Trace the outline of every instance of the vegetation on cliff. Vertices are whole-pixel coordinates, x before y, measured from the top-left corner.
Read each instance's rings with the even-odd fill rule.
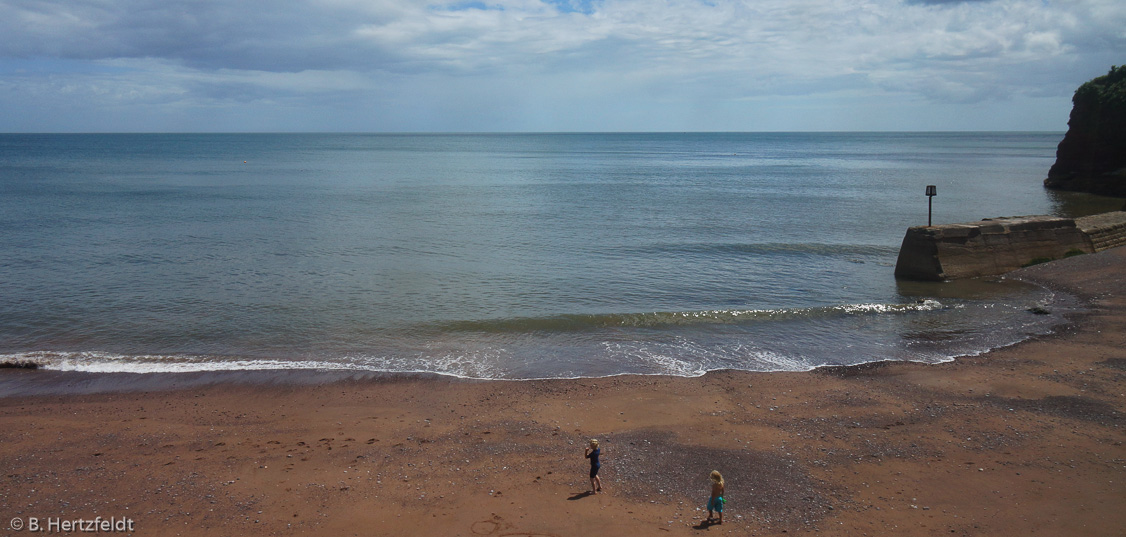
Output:
[[[1095,78],[1081,85],[1074,93],[1068,131],[1058,147],[1056,161],[1050,170],[1044,185],[1049,188],[1126,197],[1126,66],[1113,66],[1106,75]]]

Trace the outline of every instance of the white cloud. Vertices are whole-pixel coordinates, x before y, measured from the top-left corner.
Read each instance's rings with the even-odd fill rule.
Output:
[[[304,0],[282,3],[263,0],[0,0],[0,96],[52,106],[50,96],[99,108],[127,105],[214,106],[218,103],[286,103],[323,111],[326,102],[339,104],[338,115],[367,109],[374,116],[407,118],[401,110],[415,110],[418,118],[459,115],[447,103],[458,102],[480,131],[543,121],[542,129],[569,123],[584,110],[604,110],[607,123],[667,113],[672,127],[693,126],[692,118],[721,117],[772,96],[838,96],[832,102],[897,99],[922,103],[965,103],[1048,97],[1065,101],[1077,84],[1106,70],[1126,48],[1126,3],[1116,0],[1081,0],[1060,3],[1035,0],[951,1],[851,0],[716,0],[486,1]],[[39,65],[24,74],[4,65]],[[473,107],[494,111],[490,115],[466,111]],[[88,69],[73,69],[73,62],[87,63]]]

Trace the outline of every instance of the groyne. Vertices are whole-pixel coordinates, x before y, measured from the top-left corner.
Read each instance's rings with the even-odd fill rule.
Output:
[[[995,275],[1040,262],[1099,251],[1126,243],[1126,211],[1117,211],[1075,219],[1041,215],[984,219],[979,222],[912,227],[908,229],[902,243],[894,275],[901,279],[937,281]]]
[[[1094,251],[1099,251],[1126,244],[1126,210],[1076,218],[1076,226],[1090,238]]]

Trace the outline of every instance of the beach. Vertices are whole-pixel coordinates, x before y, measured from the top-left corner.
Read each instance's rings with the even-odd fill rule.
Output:
[[[945,364],[882,363],[790,373],[714,372],[700,377],[636,376],[541,381],[473,381],[413,375],[300,378],[301,372],[165,377],[161,389],[118,375],[118,388],[102,393],[64,393],[103,390],[107,376],[5,369],[8,380],[20,375],[45,394],[0,398],[0,461],[4,469],[0,508],[6,529],[64,528],[67,521],[131,521],[135,535],[697,535],[701,533],[747,535],[1119,535],[1126,526],[1122,381],[1126,370],[1126,295],[1121,276],[1126,248],[1025,268],[1010,275],[1078,295],[1090,307],[1054,334]],[[727,503],[724,525],[703,524],[709,472],[715,468],[725,475]],[[590,495],[583,450],[591,437],[602,441],[604,494]]]

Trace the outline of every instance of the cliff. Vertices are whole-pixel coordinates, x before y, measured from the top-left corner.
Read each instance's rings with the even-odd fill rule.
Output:
[[[1068,124],[1069,129],[1057,149],[1057,158],[1044,182],[1046,187],[1054,189],[1085,192],[1113,196],[1126,197],[1126,65],[1112,67],[1107,75],[1098,77],[1080,86],[1073,95],[1073,107]]]

